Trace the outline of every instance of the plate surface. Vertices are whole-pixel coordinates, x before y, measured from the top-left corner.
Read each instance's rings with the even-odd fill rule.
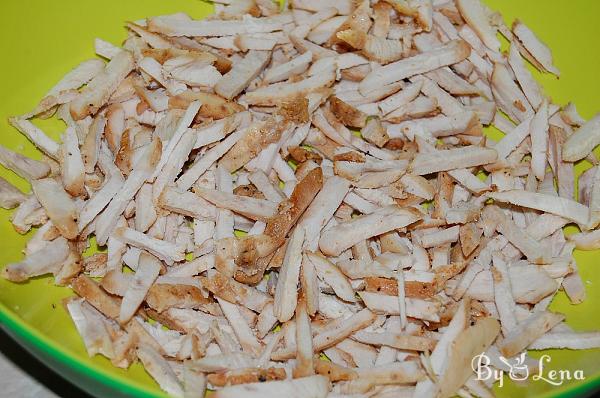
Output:
[[[8,0],[0,2],[0,52],[3,56],[0,65],[0,144],[36,158],[41,157],[30,143],[6,122],[7,116],[22,114],[30,110],[52,85],[78,63],[93,56],[93,40],[97,37],[118,44],[127,36],[122,22],[150,16],[184,11],[196,19],[211,13],[212,5],[198,0],[103,0],[62,0],[58,2],[39,0]],[[126,371],[112,367],[110,362],[100,357],[88,358],[83,345],[61,303],[61,299],[72,294],[68,289],[55,287],[51,278],[37,278],[27,283],[15,284],[0,279],[0,324],[23,345],[68,379],[96,396],[166,397],[138,364]],[[548,93],[558,105],[574,101],[583,117],[589,118],[600,109],[600,80],[596,77],[600,67],[600,25],[597,20],[600,10],[600,2],[589,0],[566,2],[562,0],[486,0],[490,7],[501,12],[509,22],[517,16],[535,31],[553,50],[556,64],[562,73],[560,79],[537,75]],[[542,381],[531,382],[525,387],[509,383],[495,389],[499,397],[578,396],[600,386],[600,350],[574,351],[553,351],[533,353],[535,357],[548,352],[552,362],[545,364],[545,372],[554,369],[583,370],[586,381],[567,381],[560,387]],[[572,306],[561,291],[550,308],[567,314],[567,323],[578,331],[599,329],[600,285],[599,252],[576,252],[576,258],[587,289],[588,298],[583,304]],[[8,223],[10,212],[0,209],[0,265],[22,259],[22,249],[29,237],[18,235]],[[37,124],[55,139],[65,127],[57,121],[44,121]],[[24,190],[28,190],[27,184],[9,171],[2,169],[0,175]],[[590,166],[578,165],[578,171]]]

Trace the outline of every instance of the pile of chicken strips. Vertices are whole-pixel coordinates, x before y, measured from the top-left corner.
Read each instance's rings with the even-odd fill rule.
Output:
[[[29,194],[0,179],[1,206],[15,209],[11,222],[19,233],[32,232],[23,261],[6,265],[1,275],[17,283],[47,273],[76,294],[64,302],[90,356],[100,354],[122,369],[139,361],[165,392],[174,397],[203,397],[207,389],[216,390],[214,397],[491,397],[493,380],[477,380],[471,359],[484,351],[494,369],[509,371],[509,362],[528,350],[593,348],[600,346],[600,332],[576,332],[564,323],[565,315],[547,309],[557,291],[562,289],[574,305],[586,297],[572,251],[600,249],[600,166],[592,151],[600,142],[600,115],[586,122],[572,104],[554,105],[531,75],[529,63],[541,72],[559,76],[548,47],[520,20],[507,27],[501,16],[477,0],[294,0],[280,7],[269,0],[224,0],[215,5],[215,14],[201,21],[177,13],[127,23],[128,35],[121,48],[99,39],[95,43],[96,58],[80,63],[58,82],[30,113],[9,119],[44,155],[37,161],[0,146],[0,163],[31,183]],[[66,123],[60,142],[53,140],[30,120],[55,116]],[[575,182],[574,163],[584,159],[588,169]],[[533,374],[538,361],[525,355],[524,369]],[[500,131],[495,141],[482,133],[487,125]],[[581,231],[566,238],[562,230],[572,224]],[[89,255],[92,236],[101,250]]]

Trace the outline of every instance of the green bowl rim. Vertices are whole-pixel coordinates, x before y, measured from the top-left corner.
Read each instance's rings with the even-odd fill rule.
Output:
[[[141,383],[129,380],[123,376],[115,374],[95,366],[80,359],[77,355],[46,336],[34,327],[25,322],[21,317],[7,307],[4,303],[0,302],[0,325],[5,327],[34,348],[46,354],[77,373],[84,373],[93,380],[106,386],[111,389],[117,389],[124,393],[137,397],[148,397],[163,398],[165,395],[156,391]],[[59,372],[56,373],[62,376]]]
[[[87,375],[96,381],[105,385],[110,388],[118,389],[125,393],[138,397],[151,397],[162,398],[164,395],[140,383],[129,380],[122,376],[114,374],[83,361],[75,354],[44,335],[7,307],[4,303],[0,302],[0,323],[37,349],[47,354],[66,366],[77,372],[85,371]],[[586,395],[600,387],[600,371],[582,382],[569,384],[543,394],[539,398],[577,397]]]

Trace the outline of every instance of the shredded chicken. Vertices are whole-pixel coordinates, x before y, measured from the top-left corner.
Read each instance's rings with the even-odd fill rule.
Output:
[[[0,178],[0,207],[15,210],[10,220],[19,234],[34,230],[22,260],[4,266],[1,276],[15,283],[50,274],[58,285],[69,285],[77,295],[64,304],[89,354],[106,356],[116,367],[127,368],[137,359],[165,392],[176,397],[202,397],[209,388],[216,397],[411,397],[492,396],[491,385],[475,380],[470,360],[485,350],[495,370],[507,370],[503,360],[533,349],[584,349],[600,347],[600,332],[575,332],[564,323],[566,316],[546,309],[554,296],[562,289],[573,304],[585,299],[586,290],[573,256],[574,250],[600,250],[600,167],[589,167],[576,182],[574,163],[586,158],[597,165],[593,151],[600,143],[600,115],[585,121],[570,102],[562,108],[547,96],[526,63],[558,76],[550,50],[523,22],[515,21],[511,30],[479,0],[293,0],[282,10],[268,0],[216,0],[217,14],[200,21],[180,13],[126,23],[129,35],[121,48],[97,38],[94,49],[103,59],[86,60],[64,76],[30,112],[9,121],[45,155],[37,161],[0,146],[0,164],[31,184],[30,194]],[[58,143],[31,121],[55,114],[68,124]],[[503,134],[498,140],[488,139],[483,128],[493,125]],[[88,241],[93,237],[107,252],[89,254]],[[507,38],[511,48],[501,53],[498,32]],[[565,237],[563,227],[571,225],[581,231]]]

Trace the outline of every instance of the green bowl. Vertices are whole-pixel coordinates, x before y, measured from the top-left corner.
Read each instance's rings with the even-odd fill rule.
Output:
[[[93,41],[96,37],[118,44],[126,37],[123,22],[149,16],[183,11],[195,18],[206,16],[213,10],[211,4],[197,0],[107,0],[101,1],[79,0],[46,1],[42,0],[5,0],[0,3],[0,52],[3,56],[0,65],[0,124],[1,144],[36,158],[41,156],[29,142],[6,122],[7,117],[28,112],[54,83],[79,62],[94,56]],[[0,324],[9,334],[51,368],[90,394],[100,397],[167,397],[138,364],[126,371],[115,368],[102,357],[89,358],[70,318],[62,307],[61,300],[72,294],[70,289],[55,287],[51,278],[36,278],[26,283],[16,284],[0,279]],[[517,16],[535,31],[553,50],[556,64],[562,72],[560,80],[536,74],[555,103],[563,104],[573,100],[584,117],[588,118],[600,109],[600,103],[596,99],[600,89],[600,82],[595,75],[600,69],[600,23],[596,20],[600,12],[600,2],[593,0],[564,1],[558,0],[486,0],[489,6],[501,12],[509,22]],[[495,387],[498,397],[529,397],[582,396],[600,387],[600,349],[583,351],[555,350],[532,353],[536,358],[547,352],[552,360],[544,369],[583,370],[586,379],[582,381],[566,381],[562,386],[553,386],[542,381],[532,381],[524,386],[506,381],[503,387]],[[600,305],[600,272],[597,252],[576,252],[575,256],[587,288],[588,300],[577,306],[571,305],[561,291],[550,307],[567,315],[567,323],[578,331],[600,329],[597,310]],[[0,229],[3,239],[0,255],[0,265],[22,259],[22,250],[29,237],[17,234],[9,222],[10,211],[0,210]],[[65,126],[52,120],[35,122],[56,139]],[[0,175],[24,190],[30,189],[26,183],[11,172],[1,169]],[[589,166],[579,165],[578,172]]]

